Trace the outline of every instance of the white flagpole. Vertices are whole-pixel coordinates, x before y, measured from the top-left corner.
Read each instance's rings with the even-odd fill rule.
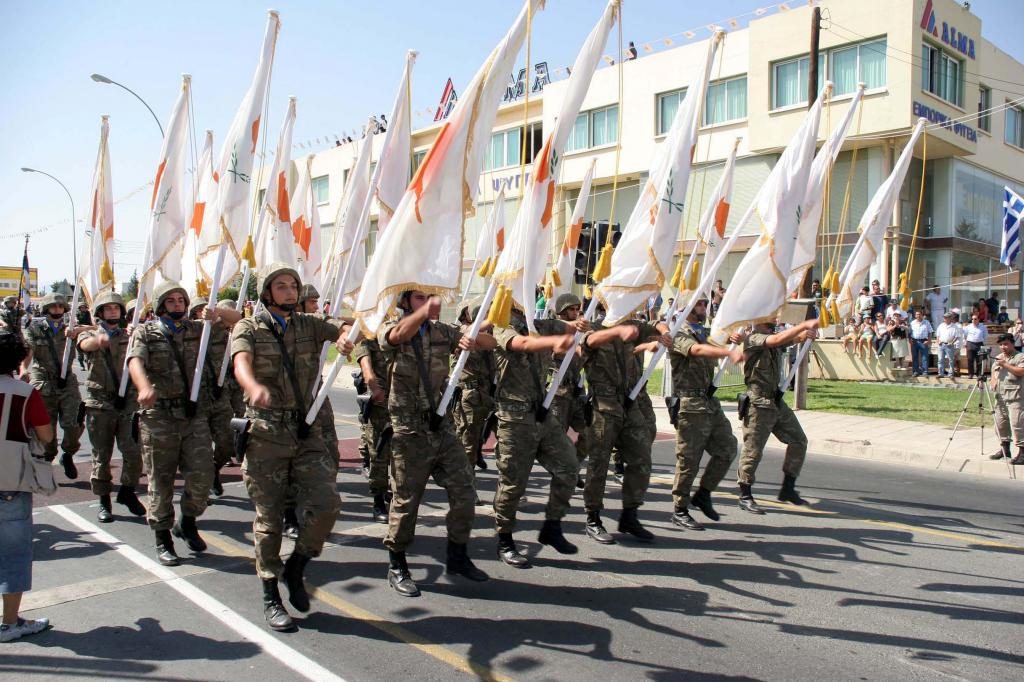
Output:
[[[470,351],[463,350],[460,354],[454,367],[448,379],[446,387],[436,411],[438,417],[443,417],[446,413],[450,402],[469,356]],[[470,339],[476,339],[477,335],[497,290],[497,281],[492,277],[482,303],[467,335]]]
[[[574,335],[572,346],[566,352],[562,360],[556,373],[548,387],[541,409],[537,415],[539,420],[543,420],[546,416],[555,395],[562,380],[570,365],[576,349],[583,336],[582,332],[577,331]],[[592,321],[597,309],[597,297],[592,297],[583,318],[587,321]]]
[[[203,370],[211,332],[211,321],[206,319],[204,323],[194,372],[189,400],[194,403],[198,401],[198,396],[201,384]],[[223,242],[218,251],[209,299],[208,308],[216,307],[217,295],[220,284],[227,245]]]
[[[76,313],[80,294],[82,278],[82,274],[80,271],[76,273],[76,280],[68,317],[68,321],[66,330],[69,334],[75,327]],[[71,348],[74,342],[69,335],[66,340],[63,352],[60,378],[65,380],[69,368]],[[93,242],[96,238],[96,232],[101,228],[93,228],[88,247],[93,253]],[[79,259],[80,269],[86,260],[84,256]]]
[[[333,384],[341,370],[343,363],[340,354],[335,360],[330,369],[328,376],[320,386],[319,390],[310,408],[307,413],[305,420],[307,424],[312,425],[323,403],[327,396],[329,389]],[[361,324],[360,320],[357,318],[352,326],[347,340],[354,343],[359,340]]]

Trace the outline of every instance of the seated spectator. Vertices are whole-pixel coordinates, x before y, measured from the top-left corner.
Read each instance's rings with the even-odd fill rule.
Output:
[[[885,311],[885,319],[887,323],[894,316],[900,317],[904,319],[908,317],[906,312],[901,309],[896,301],[891,299]]]
[[[972,315],[977,315],[981,323],[985,323],[989,322],[989,308],[984,298],[979,298],[977,302],[972,307]]]
[[[1010,321],[1006,306],[1002,306],[996,318],[996,324],[1009,324]]]
[[[852,317],[848,319],[844,329],[843,336],[841,341],[844,352],[849,352],[849,345],[852,341],[856,345],[858,333],[856,318]]]
[[[387,123],[385,115],[382,113],[380,116],[380,120],[378,128],[378,132],[386,132],[388,123]]]
[[[873,319],[872,314],[872,310],[874,305],[874,301],[867,286],[861,288],[860,294],[857,298],[856,303],[856,311],[861,321]]]
[[[857,332],[857,338],[855,344],[855,354],[863,357],[866,353],[868,349],[872,349],[875,335],[874,324],[870,318],[866,318],[858,327]]]
[[[890,333],[883,313],[880,312],[875,315],[874,329],[875,335],[874,349],[877,357],[881,357],[886,347],[890,341]]]
[[[637,59],[638,53],[633,41],[630,41],[628,47],[627,51],[627,55],[624,61],[628,61]]]

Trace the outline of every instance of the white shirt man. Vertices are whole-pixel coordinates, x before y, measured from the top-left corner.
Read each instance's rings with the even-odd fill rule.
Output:
[[[936,329],[942,323],[945,312],[945,308],[948,298],[942,294],[939,286],[935,286],[932,291],[926,297],[926,301],[930,314],[932,325]]]
[[[908,317],[907,313],[901,309],[895,301],[892,301],[886,310],[885,315],[885,319],[887,323],[893,316],[898,316],[904,319]]]
[[[910,330],[912,339],[927,341],[930,337],[934,330],[929,320],[923,319],[923,314],[920,318],[916,317],[910,321]]]
[[[987,328],[983,323],[972,320],[973,321],[964,327],[964,334],[966,342],[973,343],[984,344],[987,339]]]
[[[945,320],[936,329],[936,339],[939,344],[938,375],[953,378],[955,369],[955,358],[962,343],[963,331],[959,324],[955,322],[952,313],[948,313],[944,316]]]

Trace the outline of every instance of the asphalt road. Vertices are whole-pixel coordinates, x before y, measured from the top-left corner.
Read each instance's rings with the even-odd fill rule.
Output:
[[[409,560],[423,597],[403,599],[387,587],[383,526],[372,523],[365,482],[356,468],[351,391],[334,393],[344,462],[337,482],[344,503],[330,543],[306,572],[316,600],[295,634],[272,634],[263,624],[260,587],[251,563],[251,507],[235,469],[228,470],[226,491],[199,521],[210,551],[195,558],[178,542],[184,565],[169,570],[153,565],[152,532],[115,504],[116,523],[94,527],[96,507],[87,487],[86,449],[78,458],[82,475],[56,497],[37,499],[34,590],[26,596],[27,615],[50,617],[53,630],[0,647],[0,679],[268,680],[275,679],[423,680],[469,678],[555,680],[630,679],[944,679],[1019,680],[1024,660],[1024,517],[1019,483],[810,454],[799,487],[814,506],[801,509],[771,503],[781,478],[779,449],[767,453],[755,491],[769,511],[754,517],[736,508],[732,475],[715,498],[723,519],[702,533],[680,531],[669,523],[674,455],[669,433],[655,444],[654,480],[642,517],[658,537],[650,546],[621,538],[618,545],[602,546],[585,539],[578,496],[565,526],[581,553],[567,558],[537,544],[548,477],[536,468],[516,537],[536,565],[517,571],[497,561],[489,507],[479,507],[470,554],[492,579],[479,585],[444,575],[444,493],[430,486]],[[621,497],[614,482],[608,492],[607,526],[613,531]],[[478,475],[481,497],[489,501],[496,485],[493,466]]]

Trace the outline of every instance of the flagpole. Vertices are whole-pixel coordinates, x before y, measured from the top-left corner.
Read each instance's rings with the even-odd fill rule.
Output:
[[[544,421],[554,397],[570,365],[576,349],[584,333],[576,330],[572,344],[563,357],[556,373],[549,385],[541,408],[537,414],[537,421]],[[597,307],[597,296],[591,298],[583,319],[589,322],[593,320]]]
[[[306,423],[310,425],[314,422],[321,407],[327,396],[329,389],[333,384],[341,370],[343,364],[340,353],[332,365],[327,377],[321,385],[319,390],[305,418]],[[352,326],[347,340],[353,344],[359,339],[362,323],[357,317]]]
[[[25,234],[25,242],[22,267],[19,279],[18,297],[24,311],[27,305],[24,300],[25,280],[27,273],[27,265],[28,261],[27,252],[29,240],[29,234]]]
[[[445,390],[436,411],[437,417],[443,417],[446,412],[471,351],[462,350],[446,384]],[[485,295],[472,324],[466,335],[471,339],[475,340],[497,290],[497,281],[492,277]]]

